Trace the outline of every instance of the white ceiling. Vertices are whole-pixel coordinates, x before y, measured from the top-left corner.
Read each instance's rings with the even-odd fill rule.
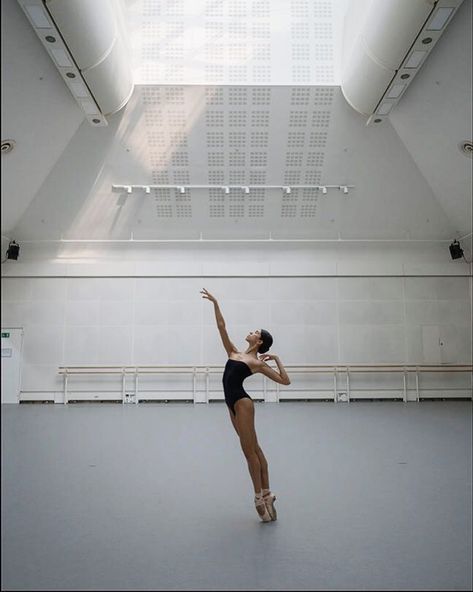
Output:
[[[2,3],[5,31],[24,49],[12,52],[8,43],[2,53],[4,83],[3,120],[11,122],[7,134],[19,142],[14,152],[1,158],[5,166],[3,203],[10,216],[1,229],[19,239],[45,238],[130,238],[181,238],[264,237],[325,238],[423,238],[448,239],[471,232],[471,161],[451,147],[471,136],[471,52],[471,30],[465,24],[471,13],[471,2],[464,3],[391,117],[381,128],[365,127],[365,119],[348,106],[337,84],[327,85],[259,85],[138,85],[128,106],[112,118],[107,128],[93,129],[85,121],[77,128],[82,117],[76,105],[14,0]],[[313,192],[253,191],[248,195],[236,190],[227,195],[195,189],[183,195],[168,191],[127,196],[111,193],[112,184],[351,184],[357,187],[346,196],[338,191],[323,196]],[[133,9],[151,7],[150,0],[131,2]],[[266,0],[244,1],[235,6],[267,5]],[[305,10],[307,0],[289,3],[293,10]],[[179,7],[179,2],[161,1],[154,6]],[[26,185],[18,204],[18,179]],[[247,22],[247,35],[255,22],[242,18],[233,22]],[[278,60],[272,61],[271,76],[278,74]],[[28,174],[31,167],[38,170],[37,176]],[[254,72],[251,61],[246,74]]]
[[[472,160],[467,158],[459,151],[458,143],[472,138],[472,1],[468,0],[463,2],[454,18],[445,31],[438,45],[434,47],[430,56],[389,118],[393,126],[431,188],[437,200],[451,220],[459,237],[472,231]]]
[[[1,70],[2,92],[2,139],[13,138],[17,144],[13,152],[2,156],[2,219],[1,226],[3,235],[13,229],[77,129],[84,117],[18,4],[15,0],[1,0],[1,33],[2,41]]]

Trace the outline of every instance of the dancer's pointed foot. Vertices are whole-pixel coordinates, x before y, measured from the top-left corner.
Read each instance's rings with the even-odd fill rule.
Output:
[[[264,522],[268,522],[272,520],[270,513],[269,513],[264,499],[262,494],[255,494],[255,507],[260,518]]]
[[[275,495],[269,491],[269,492],[263,495],[263,498],[267,509],[272,521],[278,520],[277,519],[277,513],[274,505],[274,501],[277,499]]]

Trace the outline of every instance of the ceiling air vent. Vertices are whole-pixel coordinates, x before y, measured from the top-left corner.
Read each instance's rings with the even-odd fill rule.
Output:
[[[463,141],[465,142],[460,142],[459,147],[462,153],[467,156],[471,158],[473,158],[473,142],[471,141]],[[2,151],[3,149],[3,144],[2,146]]]
[[[15,143],[15,141],[11,139],[6,139],[8,140],[2,140],[1,145],[1,150],[2,154],[6,154],[10,152],[14,149]]]

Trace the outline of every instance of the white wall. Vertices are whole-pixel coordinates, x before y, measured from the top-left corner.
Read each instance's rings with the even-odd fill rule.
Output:
[[[471,282],[465,262],[451,261],[447,246],[377,246],[346,245],[304,248],[288,244],[275,246],[263,244],[256,248],[210,246],[128,250],[113,249],[89,251],[70,251],[62,263],[53,258],[36,260],[41,251],[26,252],[21,262],[5,264],[3,282],[2,325],[25,327],[22,379],[22,399],[44,397],[40,394],[32,395],[30,391],[43,391],[59,401],[63,383],[57,373],[59,365],[117,364],[140,365],[173,364],[225,364],[226,355],[217,332],[212,304],[200,297],[202,286],[217,296],[231,337],[239,348],[244,349],[246,333],[259,327],[267,328],[275,337],[274,350],[286,364],[317,363],[471,363]],[[100,384],[85,378],[81,385],[84,390],[121,390],[118,378]],[[298,378],[288,387],[283,387],[285,396],[298,387],[310,390],[312,383]],[[175,397],[185,397],[181,389],[191,388],[190,378],[165,383],[181,391]],[[455,375],[448,384],[469,388],[469,375]],[[384,377],[376,383],[380,388],[400,384],[400,378]],[[154,389],[157,383],[148,380],[144,388]],[[220,375],[211,384],[220,390]],[[330,376],[321,381],[331,390]],[[127,277],[104,277],[119,274]]]

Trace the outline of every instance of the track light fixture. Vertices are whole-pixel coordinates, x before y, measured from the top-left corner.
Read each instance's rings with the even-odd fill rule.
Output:
[[[230,191],[229,187],[223,187],[225,194],[229,194],[230,192]]]
[[[244,190],[245,194],[249,194],[250,192],[249,186],[248,188],[247,186],[242,188]]]
[[[290,194],[291,192],[291,188],[289,187],[284,187],[284,189],[286,193],[286,194]]]
[[[145,192],[146,194],[150,194],[150,187],[148,186],[145,187]]]
[[[181,194],[184,194],[185,192],[185,187],[183,187],[181,186],[179,190]]]

